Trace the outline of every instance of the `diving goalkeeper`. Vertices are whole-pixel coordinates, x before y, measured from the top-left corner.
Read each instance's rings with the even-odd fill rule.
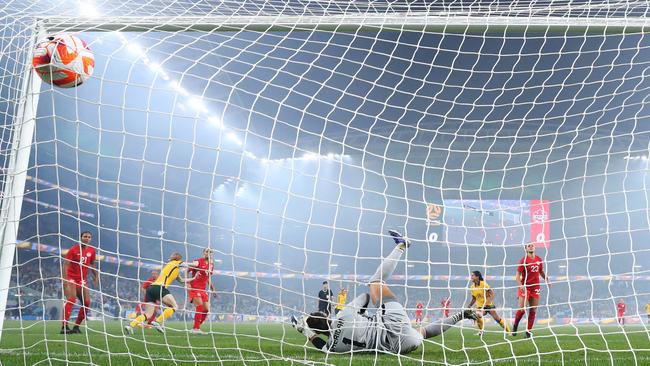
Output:
[[[355,351],[380,351],[396,354],[405,354],[415,350],[422,344],[423,339],[438,336],[463,319],[477,319],[473,310],[466,310],[423,327],[418,330],[412,328],[409,318],[403,306],[385,283],[394,271],[400,258],[410,243],[399,232],[389,231],[396,244],[395,248],[382,262],[369,282],[369,293],[362,294],[346,305],[336,319],[330,320],[323,312],[315,312],[301,318],[291,317],[293,327],[307,337],[316,348],[324,352],[341,353]],[[370,316],[365,313],[371,300],[377,308],[376,314]],[[321,339],[321,335],[326,336],[327,340]]]

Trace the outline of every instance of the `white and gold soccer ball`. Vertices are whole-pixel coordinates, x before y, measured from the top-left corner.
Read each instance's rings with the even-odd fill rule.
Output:
[[[94,56],[85,41],[73,35],[64,33],[49,36],[38,43],[34,50],[32,60],[33,67],[42,80],[53,85],[64,88],[69,88],[78,86],[85,82],[92,75],[94,68]]]

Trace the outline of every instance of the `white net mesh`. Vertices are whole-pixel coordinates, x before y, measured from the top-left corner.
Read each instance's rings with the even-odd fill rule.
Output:
[[[0,141],[3,256],[13,260],[11,271],[0,351],[1,364],[287,364],[493,364],[497,363],[646,364],[650,355],[646,310],[650,313],[647,174],[648,148],[647,68],[650,61],[645,27],[647,6],[644,2],[455,2],[447,4],[305,1],[184,2],[164,1],[66,1],[7,2],[0,11],[2,21],[0,71]],[[340,355],[320,353],[288,324],[289,317],[316,311],[322,282],[328,279],[335,305],[341,287],[349,290],[347,301],[368,290],[367,281],[394,246],[386,231],[392,228],[407,232],[413,243],[387,284],[415,323],[420,302],[425,325],[470,304],[469,272],[480,271],[493,290],[495,310],[511,326],[519,306],[514,278],[526,242],[535,240],[552,288],[542,283],[532,341],[523,337],[530,312],[520,321],[518,337],[507,336],[486,314],[483,337],[471,321],[459,322],[442,336],[426,339],[418,350],[401,356],[358,352]],[[122,327],[143,297],[142,283],[177,250],[188,260],[199,258],[203,247],[215,249],[214,297],[201,335],[192,333],[196,309],[181,284],[169,287],[180,308],[165,324],[164,336],[147,328],[125,336]],[[46,84],[28,94],[32,43],[37,33],[73,32],[87,42],[95,55],[95,75],[80,88],[62,89]],[[62,257],[87,229],[98,251],[99,285],[90,285],[90,313],[79,334],[59,335],[64,308]],[[14,163],[18,128],[26,125],[22,105],[36,95],[39,101],[28,167]],[[23,201],[16,239],[7,227],[16,227],[8,196]],[[617,324],[617,302],[626,303],[625,326]],[[24,197],[12,190],[26,171]],[[69,319],[74,323],[80,302]]]

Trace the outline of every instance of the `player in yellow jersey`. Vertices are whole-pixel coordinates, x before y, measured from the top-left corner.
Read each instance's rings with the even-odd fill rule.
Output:
[[[344,287],[339,290],[337,303],[335,307],[335,315],[342,310],[345,306],[347,299],[347,288],[344,288]]]
[[[195,277],[189,278],[183,278],[179,276],[182,262],[182,254],[175,252],[170,255],[169,261],[163,268],[158,277],[147,289],[145,295],[145,307],[144,312],[139,315],[128,325],[124,327],[129,334],[133,334],[133,329],[138,326],[142,326],[146,319],[150,318],[154,311],[157,300],[168,307],[154,321],[150,323],[152,327],[162,333],[164,333],[161,323],[166,319],[172,316],[178,307],[177,303],[173,295],[169,291],[167,287],[172,284],[175,280],[181,283],[192,281]]]
[[[648,302],[645,307],[646,312],[648,319],[648,323],[650,323],[650,302]]]
[[[505,320],[499,316],[495,309],[495,306],[493,302],[494,292],[483,278],[480,271],[474,271],[471,275],[471,283],[470,288],[472,295],[472,299],[468,306],[470,309],[475,303],[477,308],[477,315],[481,315],[477,319],[477,325],[479,329],[477,335],[482,336],[484,327],[484,321],[483,316],[488,312],[496,322],[508,333],[510,332],[509,327]]]

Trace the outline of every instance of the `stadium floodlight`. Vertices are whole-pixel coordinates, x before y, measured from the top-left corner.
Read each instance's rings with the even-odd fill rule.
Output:
[[[173,363],[219,362],[252,363],[356,364],[357,357],[372,365],[382,364],[382,355],[304,356],[303,343],[275,322],[287,321],[292,314],[313,312],[315,290],[329,277],[349,281],[351,298],[366,290],[363,281],[370,276],[368,264],[384,256],[386,228],[408,227],[413,244],[405,255],[407,273],[393,278],[405,295],[439,304],[438,294],[449,293],[455,304],[467,303],[467,274],[482,267],[502,306],[514,307],[518,284],[512,281],[524,242],[535,241],[548,268],[566,269],[569,263],[600,271],[553,282],[553,292],[542,289],[540,313],[548,326],[535,335],[536,349],[524,351],[488,326],[484,345],[457,331],[463,348],[450,353],[446,343],[455,333],[402,360],[422,364],[443,353],[448,364],[516,362],[535,358],[541,362],[589,362],[594,348],[574,334],[609,336],[598,326],[567,333],[549,328],[566,326],[552,315],[561,308],[571,327],[614,298],[613,285],[603,290],[592,282],[630,275],[642,266],[617,261],[617,256],[644,260],[649,251],[638,245],[618,247],[622,238],[635,244],[648,227],[646,191],[621,177],[648,154],[632,154],[645,146],[647,41],[650,23],[639,3],[600,2],[525,2],[504,6],[479,2],[447,5],[315,2],[225,1],[209,8],[190,2],[122,1],[113,13],[102,14],[89,2],[9,1],[4,13],[0,89],[2,189],[0,213],[0,343],[0,364],[78,363],[83,364],[119,364],[153,359]],[[212,336],[179,345],[174,342],[195,335],[172,323],[170,333],[140,345],[165,350],[159,355],[130,345],[117,325],[126,315],[119,311],[140,301],[141,272],[160,268],[172,250],[194,257],[206,246],[214,248],[231,280],[219,282],[226,288],[215,313],[213,335],[231,335],[236,345],[221,346]],[[91,227],[109,260],[100,265],[101,284],[92,289],[92,313],[101,326],[89,325],[88,336],[55,338],[67,346],[65,355],[48,347],[53,336],[42,320],[5,321],[7,313],[22,312],[36,318],[62,303],[60,264],[52,266],[83,229]],[[30,63],[36,42],[53,33],[74,33],[104,42],[90,43],[97,57],[96,75],[86,84],[68,91],[44,86]],[[628,334],[620,331],[627,343],[605,342],[610,357],[623,349],[635,365],[643,362]],[[354,273],[312,273],[312,264],[320,266],[354,268]],[[16,251],[16,242],[28,239],[35,244],[31,255]],[[627,295],[642,298],[650,289],[635,283]],[[610,238],[591,232],[604,216]],[[130,346],[126,351],[111,352],[109,344],[117,339]],[[22,202],[27,182],[39,199]],[[219,323],[247,319],[255,322],[242,328]],[[28,170],[33,177],[47,177],[53,184],[26,181]],[[472,210],[459,209],[465,200],[479,201]],[[529,203],[532,197],[550,200],[547,205]],[[578,284],[591,291],[581,299]],[[46,341],[29,342],[35,332]],[[215,105],[224,112],[215,116],[210,110]],[[39,276],[25,281],[23,275],[33,272]],[[224,200],[232,191],[234,185],[236,199]],[[516,205],[486,208],[510,201]],[[75,349],[86,344],[92,353]],[[111,37],[121,43],[110,49]]]

